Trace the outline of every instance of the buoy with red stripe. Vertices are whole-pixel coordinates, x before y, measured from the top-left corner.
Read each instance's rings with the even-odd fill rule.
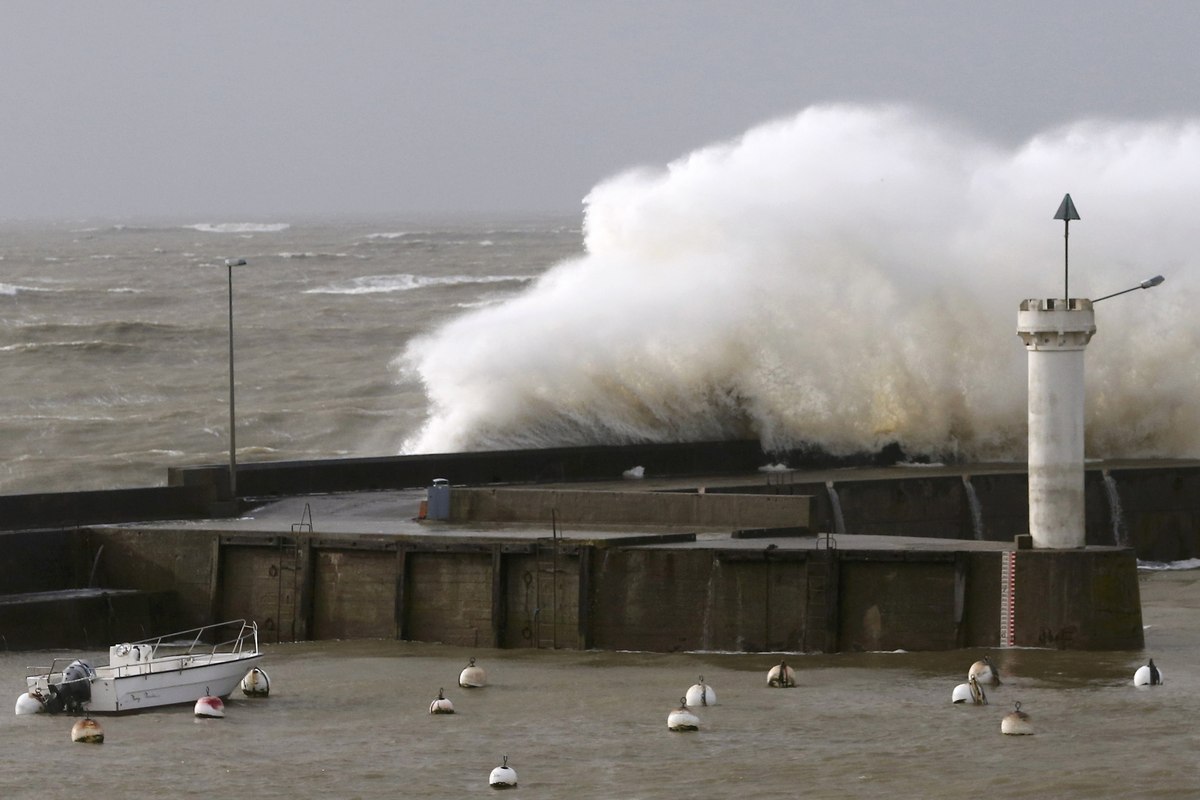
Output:
[[[104,733],[102,728],[99,723],[89,717],[86,717],[76,722],[72,728],[71,737],[73,742],[100,744],[104,742]]]
[[[222,698],[207,694],[197,700],[194,709],[195,716],[201,718],[214,718],[219,719],[225,716],[224,704]]]

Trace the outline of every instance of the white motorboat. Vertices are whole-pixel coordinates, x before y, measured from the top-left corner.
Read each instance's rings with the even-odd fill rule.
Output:
[[[49,667],[30,667],[27,677],[27,696],[42,704],[44,711],[55,712],[121,713],[175,704],[193,704],[203,696],[227,697],[261,660],[256,623],[243,620],[233,620],[135,642],[117,644],[110,647],[108,664],[94,667],[82,659],[55,658]]]

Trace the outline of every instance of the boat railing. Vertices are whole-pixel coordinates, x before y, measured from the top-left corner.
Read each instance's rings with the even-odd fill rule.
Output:
[[[239,619],[189,629],[129,643],[131,646],[146,645],[151,647],[150,659],[161,658],[160,649],[170,650],[169,655],[187,656],[227,654],[240,654],[251,648],[251,652],[258,652],[258,634],[256,622]],[[237,630],[230,637],[227,632]]]
[[[133,662],[118,662],[110,656],[109,666],[116,671],[116,676],[174,669],[182,669],[201,657],[210,657],[220,655],[239,655],[259,652],[257,622],[239,619],[189,629],[116,646],[128,653],[139,647],[137,660]],[[48,686],[62,683],[64,670],[79,657],[75,656],[55,656],[49,667],[29,666],[26,671],[29,677],[44,678]]]

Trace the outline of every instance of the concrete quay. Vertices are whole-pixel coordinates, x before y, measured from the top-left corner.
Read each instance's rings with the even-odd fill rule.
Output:
[[[0,582],[0,634],[23,629],[5,619],[53,619],[35,628],[59,638],[23,646],[20,634],[6,638],[9,647],[69,645],[132,638],[130,627],[152,634],[232,617],[256,618],[267,641],[380,637],[497,647],[760,651],[918,650],[1023,646],[1135,650],[1143,645],[1136,559],[1171,560],[1197,556],[1200,466],[1194,462],[1090,463],[1087,470],[1087,548],[1064,550],[1020,550],[1015,542],[1027,530],[1025,475],[1019,465],[841,465],[777,471],[737,444],[600,448],[509,454],[470,454],[249,465],[237,484],[262,490],[256,497],[223,498],[221,466],[174,471],[168,488],[74,495],[0,498]],[[155,596],[139,613],[108,601],[106,610],[75,618],[18,601],[25,594],[100,587]],[[430,476],[450,479],[452,503],[446,520],[418,520]],[[647,464],[643,481],[615,478],[624,468]],[[464,480],[478,476],[508,477],[510,482]]]
[[[94,570],[100,584],[175,593],[180,628],[218,618],[255,618],[266,641],[356,638],[396,638],[482,647],[742,651],[937,650],[1012,645],[1135,650],[1143,645],[1134,553],[1127,548],[1098,547],[1066,552],[1018,551],[1013,543],[929,537],[835,534],[813,529],[806,495],[721,495],[712,490],[762,483],[759,475],[704,480],[706,493],[698,496],[695,480],[669,480],[529,488],[453,487],[458,517],[444,521],[418,520],[425,490],[340,493],[271,499],[253,505],[235,518],[93,526],[77,533],[82,560],[95,553]],[[790,500],[790,526],[765,513],[747,528],[677,518],[677,500],[698,498],[771,506]],[[576,522],[575,517],[594,519],[597,498],[616,493],[672,509],[671,521]]]

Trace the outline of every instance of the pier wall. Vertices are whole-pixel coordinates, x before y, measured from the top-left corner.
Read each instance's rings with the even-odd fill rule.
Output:
[[[429,486],[438,477],[456,486],[614,480],[632,466],[642,466],[649,477],[697,477],[697,490],[714,475],[753,474],[765,464],[786,460],[796,472],[760,472],[761,480],[748,480],[738,486],[710,485],[705,492],[812,496],[811,529],[836,532],[835,495],[848,533],[1010,541],[1028,532],[1028,477],[1023,467],[945,472],[947,468],[896,467],[863,479],[862,470],[833,467],[870,467],[869,457],[836,460],[816,453],[764,454],[756,441],[711,443],[593,447],[240,464],[237,483],[243,496],[262,497]],[[1141,560],[1172,561],[1200,557],[1200,462],[1182,461],[1085,467],[1085,535],[1087,544],[1130,546]],[[168,481],[172,486],[205,487],[219,498],[228,487],[227,465],[169,469]],[[826,470],[831,480],[806,480],[808,468]]]
[[[505,540],[467,538],[238,534],[217,531],[105,527],[71,532],[74,569],[89,569],[99,584],[122,588],[103,600],[54,612],[63,636],[84,637],[94,647],[97,631],[162,632],[230,618],[256,619],[265,643],[318,639],[393,638],[476,647],[748,652],[933,650],[998,646],[1001,642],[1001,551],[701,548],[694,545],[644,544],[648,537],[586,542],[559,539]],[[1143,643],[1135,561],[1131,550],[1093,549],[1077,551],[1015,551],[1015,645],[1088,649],[1138,649]],[[41,641],[0,603],[0,633],[11,647]],[[173,622],[165,624],[168,594]],[[136,588],[142,598],[118,596]]]
[[[836,495],[846,531],[851,533],[1010,542],[1028,532],[1028,484],[1025,472],[992,472],[976,474],[925,475],[917,467],[881,478],[859,479],[849,469],[831,485],[773,476],[764,485],[708,488],[707,493],[768,493],[805,495],[812,498],[811,526],[814,531],[836,531],[836,517],[831,493]],[[1168,562],[1200,557],[1200,467],[1189,464],[1085,470],[1085,532],[1087,545],[1132,547],[1140,560]]]
[[[576,525],[694,526],[712,528],[791,528],[808,529],[810,498],[802,495],[767,495],[629,492],[578,490],[473,488],[457,487],[449,491],[449,522],[514,522],[550,524],[554,521]]]
[[[528,541],[402,540],[368,537],[229,535],[211,531],[101,529],[77,534],[89,552],[102,545],[101,573],[110,584],[160,591],[169,586],[178,597],[177,629],[221,618],[256,619],[264,642],[316,639],[395,638],[475,647],[743,651],[933,650],[995,645],[999,636],[999,552],[977,553],[711,549],[575,542],[550,539]]]

